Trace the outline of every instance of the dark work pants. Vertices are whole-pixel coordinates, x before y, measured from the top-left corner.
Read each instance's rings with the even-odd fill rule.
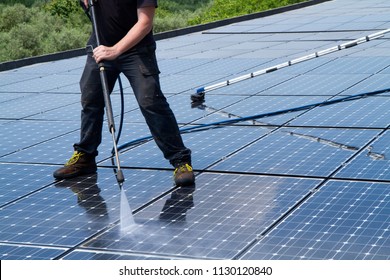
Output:
[[[144,117],[154,139],[166,159],[173,165],[183,162],[191,162],[191,151],[184,146],[179,130],[176,119],[167,101],[160,88],[159,75],[159,71],[155,54],[155,45],[145,47],[141,47],[121,55],[116,60],[105,62],[105,70],[107,74],[108,87],[111,92],[120,73],[124,74],[130,82],[140,109]],[[73,145],[75,150],[95,155],[98,155],[98,147],[101,143],[104,112],[104,100],[99,70],[95,61],[92,57],[92,53],[88,53],[86,64],[80,81],[82,110],[81,113],[81,127],[80,142]]]

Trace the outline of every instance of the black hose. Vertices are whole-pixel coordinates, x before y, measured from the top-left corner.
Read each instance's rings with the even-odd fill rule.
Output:
[[[124,94],[122,82],[120,77],[119,75],[117,80],[119,84],[119,85],[121,100],[121,110],[120,117],[119,126],[117,134],[116,140],[115,140],[117,144],[118,144],[121,134],[123,126],[124,114]],[[111,152],[113,156],[115,153],[114,147],[113,147]]]
[[[217,128],[225,125],[237,123],[252,120],[284,114],[294,112],[306,110],[318,107],[326,106],[342,102],[351,101],[388,92],[390,92],[390,88],[369,92],[358,94],[336,99],[317,103],[310,104],[292,108],[266,113],[226,120],[214,122],[206,124],[198,125],[182,129],[180,129],[180,133],[186,133],[198,131],[202,131],[206,129]],[[118,147],[118,150],[121,150],[137,144],[139,144],[151,140],[153,136],[144,136],[146,137],[139,138],[126,143]]]

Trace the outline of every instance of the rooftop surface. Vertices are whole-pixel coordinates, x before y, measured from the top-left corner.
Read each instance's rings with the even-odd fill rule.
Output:
[[[160,213],[173,192],[177,191],[172,181],[172,169],[152,140],[136,141],[150,136],[127,81],[122,78],[125,95],[125,109],[123,129],[119,143],[121,147],[120,160],[126,181],[123,187],[137,226],[132,231],[122,231],[120,225],[120,192],[111,162],[112,137],[107,128],[103,130],[103,142],[99,150],[97,175],[55,182],[51,174],[72,155],[72,146],[79,136],[80,97],[78,84],[85,60],[84,56],[38,64],[0,72],[0,259],[310,259],[348,259],[353,260],[390,259],[390,92],[362,95],[390,88],[390,33],[372,40],[207,92],[202,106],[192,109],[190,96],[199,88],[222,82],[345,43],[390,28],[390,4],[388,0],[335,0],[308,7],[157,41],[162,88],[181,126],[185,143],[193,151],[193,165],[196,172],[196,189],[193,195],[193,207],[184,210],[189,201],[177,201],[177,206],[183,215],[160,220]],[[120,119],[120,93],[117,85],[112,97],[117,127]],[[214,125],[219,122],[248,116],[248,121]],[[343,102],[328,102],[347,99]]]

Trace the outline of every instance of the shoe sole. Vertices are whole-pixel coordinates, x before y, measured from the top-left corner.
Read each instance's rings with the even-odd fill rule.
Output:
[[[72,173],[65,175],[57,175],[53,173],[53,177],[58,180],[67,179],[69,179],[77,177],[83,175],[95,174],[97,173],[97,169],[93,170],[92,169],[90,170],[80,172]]]

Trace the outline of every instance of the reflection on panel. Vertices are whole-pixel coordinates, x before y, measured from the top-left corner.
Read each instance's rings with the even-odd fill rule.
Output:
[[[259,128],[235,127],[222,127],[214,129],[194,132],[183,134],[184,143],[192,150],[193,166],[197,169],[202,169],[225,157],[227,154],[232,152],[263,136],[268,130]],[[157,147],[153,141],[124,153],[121,158],[122,158],[125,165],[144,167],[170,167],[169,163],[163,157],[161,152]]]
[[[227,170],[231,171],[282,174],[294,174],[314,176],[328,176],[339,167],[378,133],[377,131],[324,129],[287,129],[287,128],[273,133],[242,150],[216,165],[211,169],[216,170]]]
[[[334,259],[339,260],[344,259],[351,260],[390,259],[390,184],[359,182],[329,181],[324,186],[270,233],[263,238],[244,255],[241,259]]]
[[[302,114],[302,111],[292,112],[288,112],[292,109],[308,105],[325,101],[327,97],[321,96],[260,96],[243,97],[239,102],[233,102],[225,107],[220,100],[224,100],[228,98],[224,96],[216,98],[216,96],[208,96],[206,102],[197,106],[197,109],[212,115],[208,115],[196,122],[207,123],[211,123],[231,119],[250,118],[254,116],[262,116],[254,121],[254,120],[239,122],[239,124],[246,125],[250,124],[263,125],[276,126],[280,126]]]
[[[317,126],[344,127],[356,127],[379,128],[386,128],[390,123],[390,113],[388,109],[390,105],[390,97],[375,96],[377,97],[368,97],[357,100],[340,103],[322,107],[316,108],[307,113],[306,113],[290,123],[291,125],[308,126],[314,125]]]
[[[120,193],[113,172],[109,170],[99,170],[99,174],[54,182],[53,184],[25,195],[15,202],[1,209],[0,226],[0,242],[11,243],[46,244],[58,246],[73,246],[87,239],[98,232],[113,226],[119,219]],[[125,177],[128,181],[124,185],[131,207],[135,209],[172,188],[171,173],[166,172],[141,171],[132,171],[124,170]],[[10,183],[17,183],[22,184],[22,180],[15,179]]]
[[[135,215],[136,227],[128,232],[121,233],[118,228],[114,228],[86,243],[83,247],[101,249],[113,249],[125,252],[163,255],[168,256],[203,258],[231,258],[238,253],[250,243],[266,228],[318,184],[320,180],[310,180],[290,178],[212,174],[203,174],[198,177],[196,190],[190,195],[183,190],[177,190],[185,194],[181,196],[176,191]]]
[[[101,190],[97,183],[97,175],[73,180],[61,181],[52,186],[45,188],[25,197],[17,202],[2,209],[0,236],[2,242],[38,244],[44,244],[70,246],[75,245],[107,226],[112,222],[115,215],[109,215],[110,208],[105,199],[101,194]]]
[[[151,256],[137,254],[133,254],[114,252],[87,250],[76,250],[64,256],[62,259],[67,260],[167,260],[167,258],[160,257],[156,256],[151,257]]]
[[[369,145],[366,150],[362,151],[359,155],[340,170],[335,176],[336,177],[360,179],[385,180],[390,180],[390,165],[389,161],[390,157],[390,149],[389,145],[390,141],[390,132],[388,131],[376,140]]]

